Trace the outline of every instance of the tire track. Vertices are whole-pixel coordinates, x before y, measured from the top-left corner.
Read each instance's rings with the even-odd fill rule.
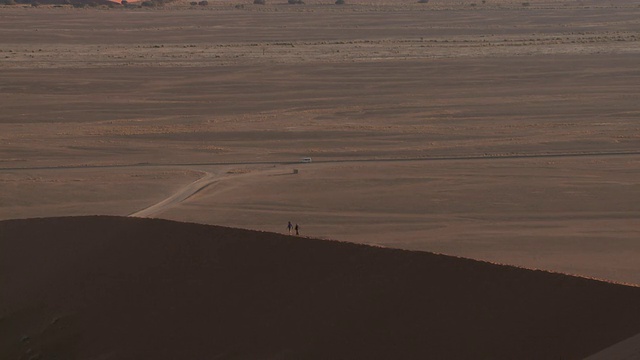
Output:
[[[150,217],[186,200],[205,188],[214,183],[223,179],[224,178],[216,178],[214,174],[209,173],[205,173],[205,175],[199,179],[185,186],[169,197],[159,202],[148,207],[128,215],[130,217],[139,217],[141,218]]]

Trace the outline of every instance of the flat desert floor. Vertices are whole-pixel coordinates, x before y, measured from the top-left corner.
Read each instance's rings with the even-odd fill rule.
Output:
[[[349,1],[343,6],[317,0],[298,6],[270,0],[263,6],[244,1],[226,1],[195,7],[180,3],[157,9],[130,9],[0,6],[0,219],[93,214],[144,216],[281,232],[289,221],[300,224],[302,235],[454,255],[640,285],[640,65],[640,1],[532,1],[528,3],[489,0],[476,2]],[[303,157],[312,157],[313,163],[300,163]]]

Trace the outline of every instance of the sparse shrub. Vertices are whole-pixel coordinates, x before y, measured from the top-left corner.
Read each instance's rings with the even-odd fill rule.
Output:
[[[208,1],[204,0],[203,0],[199,2],[198,1],[198,5],[203,6],[207,6],[209,4]]]
[[[190,2],[191,7],[192,6],[195,6],[199,4],[197,3],[199,2],[194,1]]]
[[[0,0],[0,5],[14,5],[17,3],[13,0]]]
[[[155,5],[155,3],[151,1],[143,1],[141,4],[141,6],[146,7],[154,7]]]
[[[253,3],[255,4],[264,5],[266,4],[266,0],[254,0]]]
[[[126,6],[128,5],[128,1],[126,0],[122,0],[121,3],[121,5]]]
[[[522,5],[523,7],[527,7],[531,5],[530,4],[529,2],[523,2]]]
[[[41,4],[36,1],[32,1],[34,2],[31,2],[31,6],[33,7],[37,7]]]
[[[236,4],[234,7],[237,9],[244,9],[244,5],[242,4]]]
[[[418,0],[418,3],[425,3],[423,4],[429,3],[429,0]]]
[[[345,4],[345,0],[336,0],[335,3],[337,5],[341,5]]]
[[[288,0],[288,3],[291,4],[304,4],[304,1],[302,0]]]

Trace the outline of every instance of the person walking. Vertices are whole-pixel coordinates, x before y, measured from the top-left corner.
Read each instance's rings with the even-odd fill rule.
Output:
[[[287,226],[289,235],[291,235],[291,230],[292,232],[293,227],[292,223],[289,221]]]
[[[295,231],[296,235],[299,235],[299,226],[297,223],[295,226]]]

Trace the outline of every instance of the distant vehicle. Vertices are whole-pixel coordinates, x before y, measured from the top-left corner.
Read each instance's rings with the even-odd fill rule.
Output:
[[[306,158],[302,158],[302,163],[311,163],[312,161],[313,160],[309,157],[304,157]]]

